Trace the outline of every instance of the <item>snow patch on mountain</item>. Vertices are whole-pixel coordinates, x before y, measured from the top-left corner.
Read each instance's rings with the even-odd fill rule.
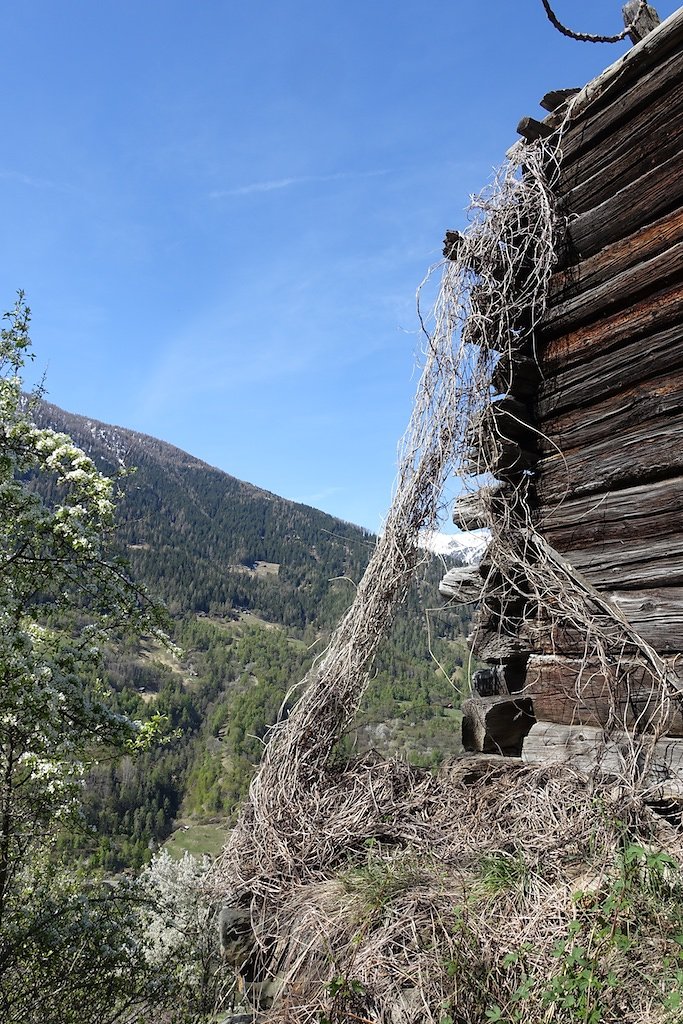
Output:
[[[479,530],[475,531],[465,532],[460,531],[453,534],[447,534],[436,531],[425,531],[420,537],[420,546],[436,554],[448,557],[457,557],[467,564],[474,564],[480,560],[490,540],[490,533],[486,530]]]

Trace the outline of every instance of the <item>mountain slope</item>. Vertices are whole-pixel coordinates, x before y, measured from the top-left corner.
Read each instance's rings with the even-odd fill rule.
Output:
[[[148,643],[109,650],[105,668],[119,708],[136,717],[162,712],[175,734],[167,744],[136,759],[98,766],[92,771],[86,804],[87,820],[98,836],[64,838],[66,851],[86,853],[107,870],[142,864],[179,821],[229,820],[248,785],[268,731],[292,685],[300,680],[351,600],[376,540],[367,531],[306,506],[288,501],[228,475],[157,439],[80,417],[43,402],[35,414],[40,423],[67,433],[109,473],[134,465],[135,472],[123,478],[117,542],[133,573],[171,611],[173,638],[183,652],[177,657]],[[439,604],[437,589],[444,562],[426,554],[425,565],[378,656],[355,732],[344,740],[349,749],[371,747],[433,765],[459,749],[459,690],[466,680],[468,659],[463,638],[468,626],[468,610],[431,612],[428,629],[425,610]]]

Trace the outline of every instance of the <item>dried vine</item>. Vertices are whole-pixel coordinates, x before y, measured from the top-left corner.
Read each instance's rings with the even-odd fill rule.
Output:
[[[414,1021],[437,1022],[443,1017],[444,963],[454,953],[459,926],[452,913],[477,875],[470,862],[484,851],[519,846],[523,860],[545,865],[544,881],[499,931],[480,920],[471,929],[472,949],[509,953],[521,931],[538,945],[536,970],[551,971],[553,945],[571,917],[570,887],[558,881],[566,863],[580,861],[581,837],[603,827],[595,816],[594,784],[571,770],[485,765],[471,782],[472,762],[444,769],[436,776],[398,761],[369,757],[341,764],[336,753],[337,741],[357,713],[375,652],[419,562],[418,534],[437,525],[444,484],[451,472],[478,485],[493,478],[503,438],[494,416],[492,377],[503,361],[511,370],[521,347],[534,355],[536,327],[543,314],[558,246],[552,189],[561,157],[561,128],[553,138],[522,148],[503,168],[491,188],[473,202],[469,230],[452,239],[433,316],[425,326],[427,346],[413,414],[402,443],[396,492],[382,535],[352,605],[334,633],[327,651],[302,682],[300,698],[289,717],[274,728],[242,814],[213,870],[211,883],[215,896],[248,916],[235,956],[244,973],[260,979],[262,1005],[274,1002],[266,1020],[302,1024],[327,1019],[389,1022],[409,987],[417,993]],[[669,712],[672,681],[668,667],[613,608],[543,541],[530,498],[530,476],[524,469],[487,509],[490,537],[482,599],[498,609],[501,630],[519,628],[519,621],[505,615],[506,604],[523,601],[527,624],[574,632],[583,638],[582,671],[602,673],[613,696],[608,735],[629,729],[629,745],[622,745],[626,803],[612,817],[622,822],[638,808],[640,828],[654,828],[645,808],[635,800],[658,722],[664,723]],[[623,711],[624,678],[646,672],[658,709],[644,708],[634,724]],[[378,871],[391,913],[379,915],[363,887],[363,865]],[[614,862],[620,841],[613,827],[605,833],[605,862]],[[481,1008],[464,1002],[458,1011],[463,1022],[481,1021]],[[345,1015],[332,1017],[342,995]]]

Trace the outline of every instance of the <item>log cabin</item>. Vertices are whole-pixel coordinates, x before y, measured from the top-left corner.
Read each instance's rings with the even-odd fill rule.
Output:
[[[474,656],[490,666],[473,674],[474,696],[463,706],[465,749],[517,754],[529,761],[571,761],[621,775],[630,756],[653,800],[683,796],[683,8],[637,41],[627,53],[583,89],[557,90],[544,96],[545,119],[523,118],[518,127],[517,159],[524,166],[524,150],[561,131],[553,183],[559,229],[556,258],[543,315],[525,342],[501,354],[492,375],[493,411],[487,430],[503,453],[487,485],[457,501],[453,521],[463,529],[491,526],[522,531],[525,519],[516,513],[521,491],[549,560],[579,582],[592,603],[591,620],[601,624],[599,657],[572,616],[550,615],[521,577],[501,584],[485,554],[480,570],[481,597],[470,642]],[[450,600],[472,601],[472,569],[446,577],[441,592]],[[444,254],[448,259],[458,239],[449,231]],[[486,429],[476,443],[487,445]],[[651,671],[649,657],[662,669]]]

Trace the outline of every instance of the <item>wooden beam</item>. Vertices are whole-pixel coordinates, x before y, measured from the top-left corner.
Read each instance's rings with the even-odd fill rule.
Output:
[[[531,701],[524,697],[511,699],[509,695],[478,697],[465,701],[462,706],[462,730],[463,746],[467,751],[516,755],[521,753],[523,739],[528,733],[534,723]]]
[[[680,154],[676,153],[615,193],[596,207],[570,221],[567,227],[568,244],[573,253],[584,258],[653,221],[676,207],[683,199],[683,177],[680,173]]]
[[[526,675],[527,657],[519,657],[493,663],[488,667],[474,672],[471,681],[473,692],[480,696],[486,696],[498,694],[517,694],[522,691],[526,683]]]
[[[629,29],[629,37],[634,44],[639,42],[652,32],[661,22],[659,15],[654,7],[648,4],[642,5],[640,0],[629,0],[623,6],[622,11],[625,27]]]
[[[683,736],[683,715],[681,709],[681,697],[672,696],[672,688],[665,693],[649,671],[631,660],[611,667],[608,673],[598,661],[575,660],[554,655],[529,657],[526,686],[523,692],[532,699],[535,717],[539,720],[565,725],[586,725],[634,730],[640,733],[659,730],[673,736]],[[683,676],[671,666],[672,677],[683,687]]]
[[[683,209],[660,219],[655,223],[616,243],[556,278],[561,290],[552,294],[542,322],[542,331],[556,333],[562,330],[568,330],[603,317],[616,307],[630,306],[641,297],[651,295],[653,290],[677,282],[683,286]]]
[[[574,549],[561,552],[575,569],[582,573],[591,584],[601,591],[654,589],[683,586],[683,531],[676,534],[653,539],[635,540],[627,545],[619,541],[607,543],[586,549]]]
[[[660,655],[667,656],[683,653],[683,587],[668,587],[658,589],[627,591],[616,590],[608,594],[609,599],[620,609],[642,638],[654,648]]]
[[[683,740],[662,738],[654,744],[646,737],[637,740],[627,733],[615,733],[608,737],[599,727],[558,725],[539,721],[530,731],[523,744],[522,757],[527,763],[569,763],[586,773],[601,772],[617,779],[631,778],[634,763],[642,769],[641,788],[648,800],[653,801],[683,798]]]
[[[657,288],[652,294],[642,298],[629,307],[620,309],[589,324],[565,333],[555,338],[550,338],[545,334],[539,339],[540,351],[539,359],[544,376],[549,379],[556,370],[568,371],[571,366],[587,362],[601,354],[615,351],[624,345],[674,327],[680,328],[683,317],[683,288],[676,282],[665,288]]]
[[[459,529],[466,531],[482,529],[490,525],[489,514],[491,487],[484,487],[475,492],[461,494],[453,505],[453,522]]]
[[[574,164],[562,163],[560,178],[555,187],[556,195],[561,198],[563,207],[576,215],[590,210],[655,166],[675,155],[680,149],[683,132],[683,93],[678,83],[666,93],[666,97],[635,113],[601,143],[587,152]]]
[[[577,95],[581,90],[575,87],[548,91],[542,98],[539,105],[545,110],[549,112],[553,112],[566,104],[568,100]]]
[[[537,360],[532,356],[525,356],[516,353],[504,352],[500,357],[493,371],[491,382],[494,389],[497,393],[512,397],[528,405],[528,400],[536,394],[541,378],[541,374]]]
[[[636,380],[646,382],[658,376],[683,367],[683,324],[678,323],[649,335],[638,334],[615,350],[588,352],[586,362],[568,364],[566,371],[554,365],[553,370],[539,385],[536,403],[536,415],[541,425],[561,412],[582,407],[592,407],[596,400],[596,382],[599,381],[600,397],[606,398],[625,389]]]
[[[442,579],[438,587],[440,595],[454,604],[468,604],[477,603],[481,598],[484,586],[484,582],[476,566],[452,567]]]
[[[541,455],[555,453],[558,449],[566,455],[575,449],[592,447],[607,439],[621,439],[630,431],[646,430],[650,420],[659,422],[680,412],[683,406],[683,366],[653,380],[642,380],[638,373],[630,387],[602,399],[600,376],[596,374],[596,389],[593,403],[581,408],[565,410],[559,415],[543,419],[539,425],[538,449]]]
[[[529,116],[522,118],[518,124],[516,130],[527,142],[531,142],[541,139],[548,138],[553,132],[553,128],[545,123]]]
[[[636,539],[652,539],[678,532],[683,528],[683,475],[647,484],[641,484],[596,496],[592,495],[566,500],[558,505],[539,508],[536,517],[538,528],[554,547],[562,551],[593,546],[600,546],[606,542],[627,544]]]
[[[633,737],[623,732],[606,737],[604,731],[597,727],[536,722],[523,742],[522,757],[525,762],[552,764],[567,762],[588,774],[598,771],[620,778],[625,776],[633,755],[634,747]]]
[[[555,454],[538,461],[536,480],[539,505],[548,507],[563,502],[567,497],[572,499],[591,494],[598,494],[683,475],[683,446],[680,441],[683,431],[683,408],[676,414],[651,417],[644,424],[636,424],[616,435],[565,453]]]
[[[628,55],[630,60],[623,59],[587,85],[572,102],[570,124],[562,140],[563,166],[569,165],[605,140],[644,109],[653,109],[654,104],[680,81],[680,70],[683,63],[683,21],[676,18],[676,38],[670,40],[671,46],[657,46],[659,31]]]

